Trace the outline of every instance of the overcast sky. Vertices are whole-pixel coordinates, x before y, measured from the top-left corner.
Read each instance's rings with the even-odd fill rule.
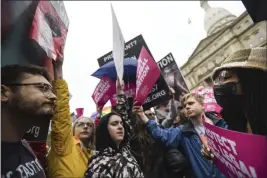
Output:
[[[170,52],[173,54],[178,66],[182,66],[187,60],[202,39],[206,37],[206,33],[204,29],[204,19],[205,11],[200,6],[200,1],[154,1],[135,1],[119,2],[111,2],[115,12],[125,40],[125,42],[141,34],[144,38],[156,61],[158,61]],[[91,96],[99,80],[90,75],[99,68],[97,61],[98,58],[112,50],[112,21],[110,1],[64,1],[65,7],[67,11],[70,23],[65,49],[64,76],[68,83],[70,92],[74,95],[70,102],[71,107],[71,111],[79,107],[85,108],[84,115],[89,116],[95,111],[95,104],[92,99]],[[221,7],[226,9],[237,16],[241,15],[245,10],[241,1],[209,1],[210,7]],[[191,20],[191,24],[188,24],[189,17]]]

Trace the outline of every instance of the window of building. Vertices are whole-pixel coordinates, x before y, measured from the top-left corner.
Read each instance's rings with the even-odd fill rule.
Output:
[[[250,38],[247,40],[249,47],[253,48],[252,47],[254,46],[252,40]]]
[[[256,36],[261,42],[263,40],[263,36],[261,32],[258,32],[256,35]]]

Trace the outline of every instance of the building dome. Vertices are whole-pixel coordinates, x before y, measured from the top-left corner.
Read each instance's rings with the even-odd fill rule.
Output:
[[[230,25],[236,18],[236,16],[232,14],[228,11],[226,9],[220,8],[211,8],[208,3],[207,0],[201,0],[200,3],[201,3],[201,7],[205,10],[204,27],[206,31],[208,36],[209,36],[217,32],[226,26]]]

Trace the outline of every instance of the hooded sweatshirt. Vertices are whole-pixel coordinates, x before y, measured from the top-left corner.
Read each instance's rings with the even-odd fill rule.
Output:
[[[127,111],[128,107],[125,95],[118,95],[117,100],[118,104],[116,106],[115,113],[114,111],[102,117],[97,127],[96,132],[96,148],[99,152],[92,157],[89,161],[89,165],[85,175],[86,178],[126,178],[124,177],[131,178],[142,178],[143,176],[142,172],[136,160],[132,154],[131,154],[129,145],[128,141],[130,140],[132,133],[132,129],[131,124],[129,119],[128,121],[128,115]],[[109,135],[107,127],[108,126],[109,118],[113,115],[120,115],[124,123],[124,129],[125,135],[123,140],[121,143],[119,148],[116,147],[116,145]]]

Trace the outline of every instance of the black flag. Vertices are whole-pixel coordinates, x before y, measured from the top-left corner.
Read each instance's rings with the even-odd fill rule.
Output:
[[[267,20],[267,0],[242,0],[242,2],[244,5],[247,11],[251,17],[254,23],[257,23],[261,21]]]

